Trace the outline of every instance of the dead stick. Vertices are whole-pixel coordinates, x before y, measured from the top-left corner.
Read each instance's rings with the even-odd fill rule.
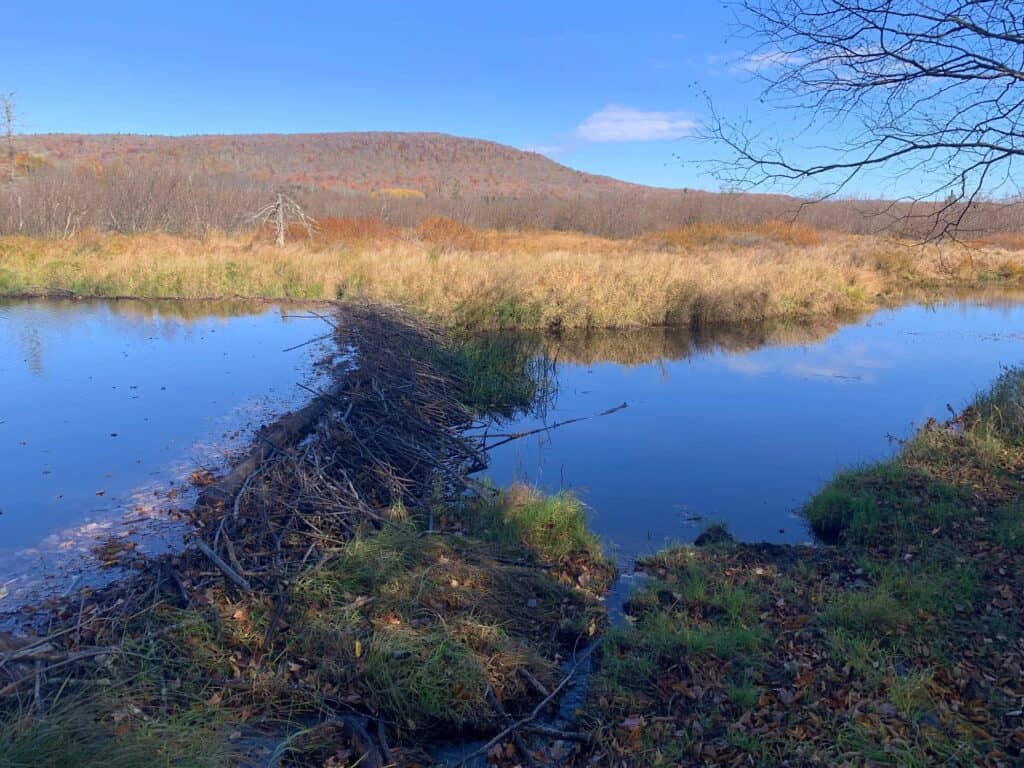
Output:
[[[389,765],[393,765],[395,762],[392,756],[386,735],[386,729],[383,719],[377,719],[377,730],[378,740],[380,744],[380,751],[385,762]]]
[[[543,696],[548,696],[549,692],[545,686],[525,667],[520,667],[519,672],[535,689],[539,693]]]
[[[235,584],[246,593],[251,593],[252,589],[248,581],[239,574],[218,555],[200,538],[195,538],[194,542],[199,549]]]
[[[280,591],[277,596],[275,609],[267,628],[263,641],[263,649],[269,649],[279,622],[283,615],[286,603],[287,589]]]
[[[536,761],[533,757],[527,745],[518,732],[513,732],[511,737],[517,749],[530,768],[538,768]],[[491,688],[487,688],[486,697],[496,711],[502,718],[505,723],[512,722],[512,718],[499,701]]]
[[[543,710],[568,684],[574,677],[579,665],[590,656],[598,641],[595,641],[578,655],[570,670],[552,692],[540,702],[536,706],[528,716],[508,726],[501,732],[480,748],[466,757],[457,765],[460,768],[479,755],[488,753],[494,746],[500,743],[510,734],[535,720]]]
[[[607,416],[624,409],[628,407],[628,403],[622,403],[622,404],[591,416],[578,417],[520,433],[515,433],[510,435],[504,439],[483,448],[484,451],[489,451],[495,448],[518,439],[536,434],[546,432],[564,426],[598,417]]]

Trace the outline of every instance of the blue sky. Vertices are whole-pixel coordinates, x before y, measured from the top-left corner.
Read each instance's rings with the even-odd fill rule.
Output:
[[[742,60],[747,43],[734,35],[730,12],[718,2],[577,3],[573,2],[465,2],[203,3],[15,2],[0,27],[0,90],[15,90],[25,132],[132,132],[169,134],[380,130],[432,130],[489,139],[542,152],[573,168],[659,186],[717,188],[715,180],[676,157],[696,160],[712,151],[710,145],[689,138],[707,111],[694,86],[710,92],[719,112],[749,115],[771,130],[780,116],[756,113],[758,88]]]

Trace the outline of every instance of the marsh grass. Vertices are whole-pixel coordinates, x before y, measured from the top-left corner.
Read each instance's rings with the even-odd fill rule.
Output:
[[[824,541],[855,545],[892,547],[920,542],[923,530],[948,532],[964,526],[974,517],[972,496],[986,499],[997,507],[1009,502],[1022,486],[1016,475],[1020,451],[1024,441],[1024,368],[1007,369],[988,390],[978,395],[961,417],[948,425],[929,423],[904,445],[900,455],[891,461],[839,474],[805,506],[803,513],[815,534]]]
[[[472,230],[450,220],[425,220],[418,231],[397,232],[381,222],[354,218],[324,221],[318,235],[298,238],[279,250],[259,234],[211,234],[197,239],[154,233],[127,236],[84,232],[66,240],[0,237],[0,295],[70,292],[76,295],[193,298],[237,297],[307,299],[360,298],[407,307],[448,325],[475,328],[578,328],[759,323],[773,320],[806,321],[865,311],[922,291],[937,296],[949,288],[988,284],[1024,285],[1024,252],[970,249],[956,244],[918,246],[889,238],[820,233],[786,225],[763,225],[754,233],[715,224],[622,241],[572,233]]]
[[[1003,372],[989,390],[976,397],[971,412],[968,417],[971,421],[969,431],[974,435],[1002,441],[1014,447],[1024,446],[1024,369],[1010,368]]]
[[[200,711],[172,717],[143,717],[141,710],[133,709],[130,702],[119,702],[112,697],[88,698],[77,695],[59,702],[52,710],[40,714],[27,710],[24,715],[0,719],[0,768],[64,768],[69,765],[84,768],[153,768],[179,766],[194,768],[217,768],[225,764],[229,752],[227,734],[213,726],[219,721]]]

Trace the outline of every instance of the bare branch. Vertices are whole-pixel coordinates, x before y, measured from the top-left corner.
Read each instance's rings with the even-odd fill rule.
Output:
[[[754,74],[764,82],[763,100],[768,104],[804,115],[808,134],[818,133],[824,125],[847,136],[841,143],[810,149],[813,161],[794,160],[792,142],[770,142],[752,133],[750,123],[727,121],[713,111],[705,135],[729,149],[729,159],[712,167],[719,178],[740,189],[802,184],[814,179],[830,188],[824,197],[834,196],[858,177],[877,168],[937,183],[913,200],[930,202],[926,213],[933,218],[933,236],[955,231],[969,209],[991,197],[1020,194],[1012,178],[1024,159],[1024,20],[1017,0],[738,0],[746,31],[755,44],[749,59],[760,64]]]

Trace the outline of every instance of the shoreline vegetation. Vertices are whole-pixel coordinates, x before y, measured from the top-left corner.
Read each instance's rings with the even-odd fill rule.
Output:
[[[570,232],[478,230],[446,218],[425,219],[416,228],[398,229],[376,218],[325,218],[312,236],[294,231],[288,244],[278,249],[266,233],[211,234],[200,239],[154,232],[132,235],[86,232],[67,238],[0,237],[0,297],[38,296],[207,299],[356,300],[400,306],[447,327],[470,330],[627,328],[673,325],[692,327],[834,320],[911,300],[934,300],[958,291],[992,288],[1024,289],[1024,239],[1007,235],[971,243],[944,242],[924,244],[882,235],[849,235],[774,220],[748,226],[701,223],[626,239],[612,239]]]
[[[649,579],[625,606],[631,621],[605,636],[587,712],[601,764],[621,766],[676,765],[1012,766],[1024,757],[1024,369],[1009,369],[952,422],[926,424],[893,460],[840,474],[808,502],[802,512],[823,546],[738,544],[720,527],[708,531],[692,546],[669,549],[645,558],[637,566]]]
[[[310,433],[281,444],[272,430],[232,499],[209,492],[192,513],[196,544],[175,555],[143,561],[126,551],[127,578],[116,586],[56,603],[35,637],[0,636],[0,766],[73,764],[114,768],[156,765],[380,766],[435,765],[429,749],[440,741],[461,740],[491,765],[955,765],[1012,766],[1024,756],[1024,373],[1010,368],[962,414],[946,424],[928,423],[891,461],[842,473],[811,499],[803,511],[821,546],[741,544],[719,528],[708,529],[695,545],[666,549],[637,564],[648,578],[625,604],[626,622],[613,627],[601,600],[616,575],[587,526],[583,505],[569,494],[546,497],[529,488],[491,489],[467,475],[484,460],[473,434],[481,416],[527,408],[545,396],[547,370],[524,348],[477,339],[471,345],[397,312],[353,304],[332,319],[338,345],[357,349],[358,366],[335,370],[336,386],[320,397],[325,411]],[[553,714],[585,658],[591,666],[574,719]]]

